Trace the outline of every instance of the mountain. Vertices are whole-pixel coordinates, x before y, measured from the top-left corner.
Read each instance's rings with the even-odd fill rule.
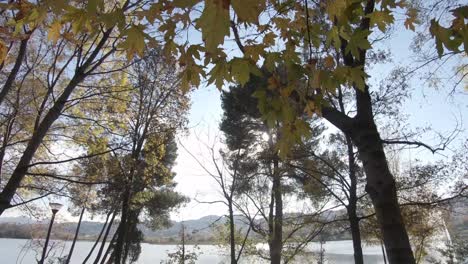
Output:
[[[221,216],[210,215],[194,220],[188,220],[181,222],[173,221],[169,227],[157,230],[153,230],[144,224],[139,224],[139,229],[143,232],[146,242],[155,243],[177,243],[180,239],[180,233],[184,224],[185,231],[192,243],[211,243],[216,240],[219,235],[219,228],[223,227],[227,221],[227,217]],[[0,217],[0,237],[9,238],[30,238],[45,237],[49,222],[45,221],[38,222],[26,217]],[[468,218],[466,213],[468,210],[466,199],[461,199],[453,203],[450,209],[452,213],[445,218],[449,230],[451,234],[457,234],[464,238],[468,238]],[[83,221],[79,233],[79,239],[84,240],[95,240],[99,234],[103,226],[102,222]],[[73,238],[77,223],[73,222],[54,223],[52,238],[69,240]],[[332,228],[325,229],[323,235],[329,240],[351,239],[350,233],[342,230],[342,228]],[[335,210],[328,213],[322,216],[322,221],[330,221],[336,219],[345,219],[345,210]],[[236,227],[247,231],[246,220],[240,216],[235,216]],[[291,218],[301,217],[301,214],[286,214],[284,219]],[[255,224],[260,225],[265,225],[265,222],[260,220]],[[115,231],[117,223],[114,223],[111,233]],[[305,235],[305,233],[298,232],[298,236]],[[252,237],[256,237],[254,233],[251,233]]]
[[[216,227],[223,225],[226,221],[225,217],[210,215],[198,219],[181,222],[173,221],[170,227],[157,230],[153,230],[144,224],[139,224],[139,229],[143,232],[146,242],[161,243],[170,243],[177,242],[180,238],[180,234],[183,224],[187,233],[193,242],[205,242],[212,241],[216,233]],[[27,217],[0,217],[0,237],[5,238],[22,238],[45,237],[49,222],[45,221],[39,222]],[[84,240],[93,240],[97,238],[102,228],[104,223],[100,222],[87,221],[83,221],[80,228],[79,239]],[[77,222],[63,222],[54,224],[53,230],[51,236],[57,239],[72,239],[76,228]],[[115,231],[118,223],[114,223],[111,233]],[[243,224],[239,221],[236,221],[239,226]]]

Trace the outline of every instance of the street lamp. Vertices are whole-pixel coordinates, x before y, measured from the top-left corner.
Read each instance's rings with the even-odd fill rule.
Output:
[[[49,205],[52,211],[52,216],[48,230],[48,231],[45,243],[43,250],[41,259],[39,263],[40,264],[44,264],[45,259],[48,245],[49,240],[52,227],[55,217],[56,213],[60,210],[63,205],[59,203],[49,203]]]

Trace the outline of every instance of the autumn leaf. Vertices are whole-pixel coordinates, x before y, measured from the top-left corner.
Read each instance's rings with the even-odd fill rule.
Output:
[[[53,22],[49,29],[48,34],[48,40],[52,41],[55,44],[60,37],[61,33],[60,34],[61,29],[61,25],[60,21],[56,21],[54,22]]]
[[[327,56],[324,60],[324,65],[325,67],[331,69],[329,68],[333,68],[335,64],[334,60],[332,56]]]
[[[388,25],[392,24],[394,21],[394,17],[389,13],[391,12],[387,10],[385,11],[376,11],[368,15],[367,17],[369,17],[371,25],[376,25],[379,29],[380,31],[385,32]]]
[[[350,67],[352,68],[348,68],[349,79],[358,89],[363,91],[365,88],[365,79],[367,76],[362,67]]]
[[[233,8],[235,12],[238,16],[240,21],[250,23],[254,23],[258,24],[258,22],[259,16],[261,12],[265,7],[265,1],[263,0],[251,0],[247,1],[239,0],[232,0],[231,3]]]
[[[123,41],[120,45],[120,47],[125,49],[126,50],[127,58],[128,60],[132,59],[136,52],[140,57],[144,55],[143,54],[145,47],[145,38],[144,27],[140,25],[134,25],[124,32],[124,34],[126,37],[125,41]]]
[[[405,25],[406,29],[411,29],[409,30],[415,31],[415,24],[419,23],[418,17],[418,13],[417,9],[413,8],[409,8],[407,11],[406,15],[407,17],[404,23],[404,27]]]
[[[239,58],[236,58],[230,61],[231,71],[231,76],[236,80],[243,86],[249,80],[250,74],[250,64],[247,60]]]
[[[370,31],[366,30],[357,30],[351,37],[345,50],[346,53],[351,53],[355,58],[359,58],[360,54],[360,50],[364,50],[372,48],[367,38],[370,33]]]
[[[224,43],[224,37],[229,35],[230,33],[229,5],[227,5],[225,0],[205,0],[205,6],[202,14],[198,20],[197,19],[196,25],[202,32],[202,38],[205,43],[207,52],[213,52],[219,45]]]
[[[218,89],[221,89],[224,83],[224,81],[231,81],[228,69],[226,62],[222,61],[224,62],[219,62],[215,64],[215,65],[209,73],[210,78],[208,79],[208,83],[210,84],[214,83]]]
[[[3,63],[5,59],[8,52],[8,49],[4,42],[0,40],[0,63]]]

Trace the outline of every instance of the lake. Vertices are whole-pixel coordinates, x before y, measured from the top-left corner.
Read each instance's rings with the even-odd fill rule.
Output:
[[[0,263],[5,264],[25,264],[36,263],[35,258],[39,259],[42,251],[36,244],[36,251],[31,248],[31,240],[21,239],[4,239],[0,238]],[[345,264],[349,264],[354,263],[352,253],[353,255],[352,241],[331,241],[324,244],[327,263],[332,264],[336,263]],[[176,245],[159,245],[142,243],[142,252],[137,263],[144,264],[158,264],[163,260],[167,259],[167,253],[175,251]],[[225,252],[216,246],[210,245],[201,245],[200,247],[197,263],[206,264],[229,263],[228,257]],[[77,241],[71,262],[71,264],[77,264],[81,263],[88,253],[94,242],[82,241]],[[379,246],[364,246],[365,263],[384,264],[381,254],[381,250]],[[55,245],[53,253],[56,256],[62,256],[67,255],[71,242],[59,241],[51,241]],[[295,263],[317,263],[308,253],[307,257],[303,257]],[[318,251],[319,247],[319,243],[311,243],[307,250],[314,252]],[[250,258],[241,263],[265,263],[267,262]],[[189,245],[186,250],[191,251],[194,247]],[[91,260],[95,259],[92,256]]]

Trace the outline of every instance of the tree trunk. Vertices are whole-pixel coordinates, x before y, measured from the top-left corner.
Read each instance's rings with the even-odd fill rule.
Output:
[[[228,204],[229,210],[229,218],[230,238],[230,250],[231,264],[237,264],[235,244],[235,228],[234,217],[232,200],[230,200]]]
[[[127,222],[126,229],[127,227],[126,236],[126,240],[124,243],[124,248],[123,252],[122,263],[126,263],[128,256],[130,248],[131,242],[135,242],[130,239],[128,235],[128,234],[137,230],[138,230],[138,226],[139,220],[138,222],[138,217],[140,213],[140,210],[129,210],[128,216],[127,218]],[[130,232],[128,231],[131,230]]]
[[[117,238],[118,233],[121,227],[120,225],[119,225],[110,242],[109,241],[109,245],[102,259],[100,264],[102,264],[106,263],[106,260],[108,255],[113,247],[113,245],[115,242]],[[114,251],[113,251],[107,263],[111,263],[113,258],[114,258]]]
[[[356,214],[356,208],[354,205],[354,208],[352,208],[348,209],[348,215],[349,219],[352,238],[354,254],[354,260],[355,264],[362,264],[364,263],[363,259],[363,255],[361,243],[361,237],[360,233],[359,220]]]
[[[94,250],[99,242],[102,235],[106,229],[107,224],[110,216],[110,212],[109,212],[106,217],[106,219],[102,228],[101,229],[100,233],[99,233],[98,237],[93,245],[93,246],[88,254],[84,260],[83,263],[84,264],[88,261],[94,251]]]
[[[389,169],[380,136],[373,120],[364,120],[364,122],[357,122],[353,128],[351,135],[356,146],[357,146],[362,163],[367,177],[366,192],[370,195],[376,214],[379,225],[380,226],[388,258],[391,264],[403,263],[414,264],[415,261],[398,203],[395,181]]]
[[[0,184],[2,183],[3,175],[3,166],[6,150],[10,136],[14,121],[15,117],[10,117],[7,122],[4,134],[3,133],[2,145],[0,151]]]
[[[73,252],[76,242],[76,241],[78,237],[81,224],[83,216],[85,212],[85,207],[83,207],[81,212],[80,215],[79,219],[75,233],[73,241],[67,258],[66,263],[66,264],[70,263],[70,262]]]
[[[120,264],[122,261],[123,252],[124,248],[124,244],[126,240],[127,233],[128,227],[128,222],[127,224],[129,209],[130,193],[129,186],[126,186],[126,188],[123,194],[122,201],[122,208],[121,219],[119,227],[119,231],[117,235],[116,244],[113,253],[114,259],[114,263],[116,264]]]
[[[281,176],[279,172],[278,159],[274,160],[274,168],[273,189],[275,204],[275,213],[274,220],[273,233],[270,250],[271,264],[281,264],[282,248],[282,235],[283,215],[282,192],[281,180]]]
[[[349,173],[350,184],[349,193],[349,202],[347,207],[347,211],[349,220],[352,237],[353,244],[353,248],[355,264],[363,264],[363,254],[362,250],[360,228],[356,210],[358,201],[357,196],[357,185],[356,164],[353,145],[351,137],[349,135],[345,135],[346,142],[347,148],[348,161]],[[346,111],[345,110],[341,100],[340,98],[340,106],[342,112]],[[341,99],[341,89],[340,91],[340,97]]]
[[[113,224],[113,222],[117,214],[117,211],[114,211],[111,219],[109,223],[104,236],[99,250],[94,262],[94,264],[97,264],[99,261],[103,252],[106,242],[108,236]],[[110,245],[109,246],[110,248]]]
[[[29,37],[26,38],[22,40],[21,40],[19,49],[18,54],[16,58],[15,64],[12,69],[5,82],[0,93],[0,105],[1,105],[13,85],[13,83],[20,69],[26,53],[27,45],[29,38]]]
[[[382,240],[380,240],[380,244],[383,258],[384,262],[384,264],[387,264],[387,262],[385,250],[384,244]]]
[[[186,255],[185,250],[185,225],[182,225],[182,256],[181,263],[184,264],[185,264],[185,258],[186,260],[185,253]]]

